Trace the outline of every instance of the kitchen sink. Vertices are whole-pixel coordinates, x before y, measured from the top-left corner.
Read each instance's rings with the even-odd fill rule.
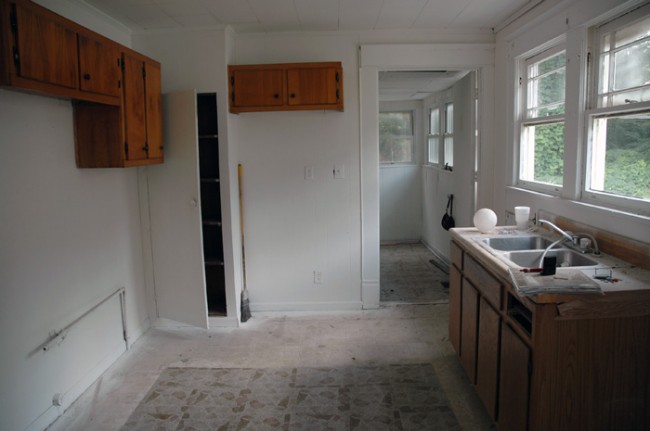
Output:
[[[566,249],[550,249],[545,256],[550,257],[555,256],[557,261],[556,267],[580,267],[597,266],[598,262],[589,258],[582,254],[572,250]],[[544,250],[527,250],[525,251],[511,251],[503,253],[502,257],[510,261],[519,266],[528,268],[541,266],[540,259]]]
[[[493,249],[501,251],[535,250],[543,250],[553,242],[543,237],[534,235],[532,236],[509,236],[485,238],[479,240]]]

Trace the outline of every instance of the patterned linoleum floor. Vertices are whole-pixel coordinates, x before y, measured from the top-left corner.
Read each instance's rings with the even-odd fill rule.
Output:
[[[351,367],[291,368],[262,369],[246,368],[169,368],[165,370],[123,427],[121,431],[177,430],[208,430],[229,431],[242,430],[324,431],[441,430],[461,430],[460,426],[438,381],[432,364],[404,364],[400,365],[371,365]]]
[[[380,302],[387,302],[420,304],[433,303],[443,303],[448,302],[448,275],[430,261],[436,258],[422,243],[407,243],[401,244],[382,245],[380,251]]]

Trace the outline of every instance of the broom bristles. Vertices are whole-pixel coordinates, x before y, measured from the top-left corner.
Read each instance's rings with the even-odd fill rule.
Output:
[[[241,306],[241,320],[242,322],[246,322],[248,320],[252,317],[251,315],[249,302],[248,293],[247,289],[246,288],[242,291]]]

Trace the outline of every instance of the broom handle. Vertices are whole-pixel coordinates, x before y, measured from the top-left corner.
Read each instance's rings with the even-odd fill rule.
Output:
[[[242,259],[243,281],[243,290],[246,291],[247,290],[246,279],[245,253],[244,236],[244,222],[243,189],[242,185],[243,171],[242,163],[238,163],[238,175],[239,195],[240,217],[241,236],[242,246]]]

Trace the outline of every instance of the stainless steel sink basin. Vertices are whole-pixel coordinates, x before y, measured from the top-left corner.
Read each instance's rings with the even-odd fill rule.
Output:
[[[555,256],[557,260],[556,267],[585,267],[598,265],[598,263],[580,253],[567,249],[550,249],[546,255],[548,257]],[[528,268],[540,266],[540,259],[544,250],[530,250],[526,251],[512,251],[501,254],[505,259],[509,260],[519,266]]]
[[[503,251],[532,250],[543,250],[553,242],[540,236],[505,236],[503,237],[494,237],[481,239],[480,241],[492,248],[496,250]]]

